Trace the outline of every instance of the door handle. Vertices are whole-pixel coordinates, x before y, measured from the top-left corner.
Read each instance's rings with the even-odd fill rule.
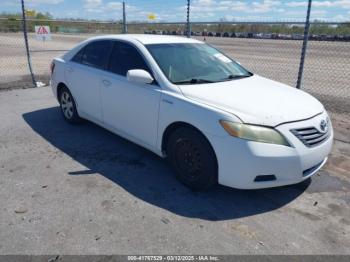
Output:
[[[106,86],[110,86],[111,84],[111,82],[107,80],[102,80],[103,84]]]
[[[74,71],[73,68],[69,67],[67,68],[67,72],[68,72],[70,73]]]

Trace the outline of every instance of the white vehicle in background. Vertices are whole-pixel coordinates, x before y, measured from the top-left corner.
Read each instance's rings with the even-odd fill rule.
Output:
[[[180,181],[192,189],[205,189],[216,183],[237,188],[249,189],[273,187],[298,183],[312,176],[324,165],[331,150],[333,135],[333,131],[328,115],[320,102],[307,93],[251,73],[230,58],[214,48],[200,41],[181,37],[146,35],[109,35],[86,40],[64,55],[54,59],[51,68],[52,72],[51,83],[53,92],[59,101],[64,118],[71,123],[77,123],[82,118],[89,120],[168,159],[173,166]]]

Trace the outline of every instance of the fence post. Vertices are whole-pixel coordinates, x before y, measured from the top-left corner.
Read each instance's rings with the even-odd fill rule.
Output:
[[[126,34],[127,32],[126,16],[125,3],[125,1],[123,1],[123,34]]]
[[[29,49],[27,31],[26,18],[25,11],[24,0],[21,0],[22,12],[22,25],[24,38],[26,51],[28,65],[32,81],[34,87],[38,87],[37,86],[34,74],[32,68],[30,53]]]
[[[310,16],[311,10],[312,0],[308,0],[308,6],[306,19],[304,31],[304,35],[302,49],[300,63],[298,75],[297,84],[296,88],[300,89],[301,87],[303,77],[304,65],[306,55],[308,40],[309,36],[310,20]]]
[[[187,37],[190,38],[191,36],[191,30],[190,15],[190,0],[187,0]]]

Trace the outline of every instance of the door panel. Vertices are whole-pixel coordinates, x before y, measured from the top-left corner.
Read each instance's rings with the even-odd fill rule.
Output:
[[[103,118],[105,124],[117,130],[126,136],[133,138],[133,140],[152,147],[156,146],[159,104],[161,91],[159,87],[155,85],[134,83],[128,81],[126,77],[127,71],[133,69],[142,69],[152,73],[142,55],[136,47],[128,43],[121,41],[115,41],[109,60],[108,67],[101,77],[100,81],[101,87],[101,95]]]
[[[84,115],[85,114],[93,120],[102,121],[102,112],[100,100],[100,70],[87,66],[72,62],[68,62],[65,74],[67,83],[69,88],[72,93],[77,104],[78,112]]]
[[[124,76],[117,75],[112,73],[104,72],[101,78],[101,87],[102,107],[104,123],[121,132],[153,147],[156,146],[159,104],[161,93],[159,87],[155,85],[139,84],[129,82]]]
[[[66,77],[67,83],[77,103],[78,112],[84,117],[97,121],[102,121],[102,113],[100,89],[101,87],[100,78],[101,74],[106,67],[109,60],[110,53],[113,46],[113,42],[109,40],[97,40],[89,43],[78,52],[67,64],[65,75]]]

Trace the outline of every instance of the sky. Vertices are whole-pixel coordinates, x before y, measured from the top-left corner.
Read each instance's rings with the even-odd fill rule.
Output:
[[[306,12],[307,1],[303,0],[249,0],[245,1],[241,0],[237,1],[233,0],[191,0],[191,21],[217,21],[221,20],[232,21],[304,21]],[[26,9],[34,9],[41,12],[49,12],[56,18],[77,18],[103,20],[118,20],[122,18],[122,0],[25,0]],[[125,0],[128,21],[147,21],[149,14],[154,14],[157,21],[184,21],[186,17],[186,6],[187,0]],[[350,21],[350,0],[313,0],[311,19],[316,19],[328,21]],[[0,0],[0,12],[20,12],[20,0]]]

